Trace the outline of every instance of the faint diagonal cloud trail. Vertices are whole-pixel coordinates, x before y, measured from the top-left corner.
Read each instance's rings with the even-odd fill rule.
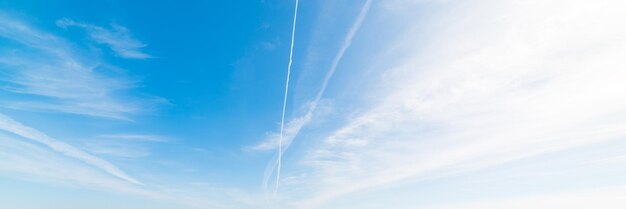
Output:
[[[293,59],[293,53],[295,33],[297,18],[298,5],[299,1],[296,0],[295,5],[293,22],[292,27],[291,41],[289,59],[285,88],[282,113],[281,122],[279,141],[278,156],[277,161],[276,184],[274,193],[277,193],[279,188],[280,177],[282,161],[282,143],[284,131],[284,124],[286,108],[288,96],[289,85],[290,75]]]
[[[142,185],[144,184],[128,175],[111,163],[88,153],[73,146],[53,138],[33,128],[24,125],[7,116],[0,114],[0,131],[6,131],[42,144],[57,152],[69,157],[77,159],[102,170],[111,175],[136,185]]]
[[[324,93],[332,76],[333,76],[336,70],[339,63],[342,59],[346,51],[351,45],[354,37],[360,28],[366,16],[370,9],[372,0],[367,0],[363,6],[355,22],[349,31],[344,40],[340,49],[335,57],[329,70],[325,76],[321,88],[312,103],[313,104],[309,111],[311,114],[316,108],[316,107]]]
[[[323,80],[320,89],[311,103],[307,111],[303,116],[293,119],[289,121],[286,128],[284,124],[285,109],[288,90],[289,74],[290,73],[292,58],[290,53],[290,61],[288,69],[287,87],[285,93],[285,98],[283,108],[283,116],[281,122],[281,129],[277,141],[264,142],[251,148],[259,150],[278,148],[278,156],[268,167],[265,173],[263,185],[266,187],[272,174],[274,169],[276,169],[276,185],[274,193],[276,193],[278,189],[282,163],[282,156],[288,148],[292,141],[299,133],[304,126],[309,123],[327,87],[330,80],[334,74],[347,49],[351,46],[354,37],[360,28],[371,7],[372,0],[367,0],[362,7],[354,23],[350,28],[342,43],[340,48],[333,60],[330,68]],[[296,19],[294,14],[294,21],[293,32],[295,32],[295,27]],[[292,50],[293,48],[293,37],[292,39]],[[274,140],[274,138],[269,140]]]

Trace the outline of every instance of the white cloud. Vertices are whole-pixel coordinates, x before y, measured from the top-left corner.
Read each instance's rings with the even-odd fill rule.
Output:
[[[147,134],[104,134],[102,135],[98,135],[99,138],[113,139],[117,139],[135,141],[156,142],[164,142],[168,141],[168,138],[163,136]]]
[[[131,177],[112,164],[106,161],[83,151],[68,144],[50,137],[32,128],[23,125],[4,115],[0,114],[0,129],[40,143],[55,151],[65,155],[82,161],[86,163],[101,169],[114,176],[134,184],[141,184],[139,181]]]
[[[84,148],[91,153],[103,156],[111,156],[121,158],[142,158],[150,156],[151,154],[149,147],[145,145],[133,143],[116,141],[103,141],[91,140],[93,141],[84,142],[83,145]]]
[[[29,180],[33,179],[55,184],[62,182],[112,190],[117,191],[128,191],[135,190],[133,184],[119,178],[114,177],[107,173],[99,171],[99,168],[87,166],[80,162],[60,155],[52,149],[36,145],[4,134],[4,131],[0,136],[2,143],[0,147],[0,170],[7,172],[14,172],[20,174],[20,177]]]
[[[104,28],[96,25],[78,22],[67,18],[58,20],[56,23],[59,27],[66,28],[72,26],[79,27],[85,29],[93,41],[109,46],[114,53],[123,58],[136,59],[142,59],[151,58],[151,56],[141,51],[141,49],[147,45],[133,38],[127,28],[116,24],[111,24],[111,29]]]
[[[303,160],[299,162],[310,170],[290,172],[296,176],[307,173],[308,179],[291,185],[291,189],[305,195],[284,195],[305,208],[313,207],[336,198],[362,191],[370,190],[417,179],[429,178],[483,168],[515,160],[626,137],[626,121],[622,115],[626,111],[625,76],[623,58],[626,54],[626,26],[622,20],[626,18],[624,2],[607,0],[593,3],[586,1],[479,1],[437,1],[433,2],[445,8],[438,14],[429,16],[430,24],[412,25],[391,47],[403,44],[413,46],[413,50],[397,50],[397,56],[406,58],[391,69],[384,69],[379,83],[373,84],[370,89],[362,89],[365,98],[379,98],[356,112],[348,121],[315,146],[304,150]],[[414,37],[426,37],[417,46]]]
[[[0,16],[0,37],[9,41],[0,51],[0,66],[3,70],[2,89],[20,96],[8,98],[1,102],[2,106],[16,109],[40,111],[50,111],[119,119],[129,119],[129,115],[135,114],[151,109],[154,104],[164,102],[159,98],[147,98],[141,99],[130,94],[129,90],[133,88],[135,82],[125,78],[117,68],[108,65],[100,59],[91,57],[82,52],[63,39],[38,29],[19,20],[6,16]]]
[[[169,142],[168,138],[163,136],[146,134],[104,134],[96,136],[94,139],[85,140],[82,144],[83,147],[90,152],[96,154],[124,158],[141,158],[151,156],[151,144]]]
[[[154,200],[174,203],[182,208],[232,208],[236,205],[248,204],[254,198],[237,190],[222,187],[218,188],[212,185],[189,185],[182,183],[175,183],[159,181],[155,182],[154,175],[149,181],[141,182],[132,177],[108,161],[86,152],[76,147],[53,138],[37,130],[23,125],[7,116],[0,115],[0,165],[0,169],[4,176],[58,186],[79,186],[89,190],[101,190],[123,195],[132,195],[149,198]],[[119,150],[114,151],[119,155]]]
[[[361,26],[371,6],[371,0],[367,0],[362,7],[353,24],[350,28],[333,60],[333,61],[320,86],[320,90],[317,93],[314,99],[307,104],[306,111],[302,116],[291,119],[287,124],[285,129],[284,146],[287,150],[291,142],[299,133],[304,126],[309,123],[312,118],[314,113],[317,109],[330,80],[337,69],[339,63],[350,46],[354,37]],[[278,145],[277,133],[271,133],[269,138],[249,149],[263,151],[277,149]]]
[[[502,208],[515,209],[524,209],[528,208],[543,209],[553,209],[557,208],[578,209],[598,208],[609,209],[616,209],[623,208],[626,203],[626,189],[622,188],[612,188],[608,189],[593,189],[578,191],[570,191],[553,194],[536,195],[510,198],[488,200],[477,202],[471,202],[459,204],[451,204],[446,206],[434,207],[428,207],[435,209],[455,209],[459,208],[468,209],[498,209]]]
[[[307,104],[305,113],[301,116],[290,119],[285,126],[282,141],[282,148],[281,152],[288,150],[292,142],[298,135],[304,126],[305,127],[312,120],[330,80],[334,74],[347,49],[351,46],[354,37],[360,28],[370,9],[372,1],[368,0],[364,2],[364,3],[355,19],[354,23],[350,27],[341,44],[339,50],[335,56],[330,67],[323,80],[319,90],[314,98]],[[278,149],[279,145],[279,134],[275,133],[270,133],[266,140],[256,145],[246,148],[249,150],[264,151]],[[279,158],[275,157],[268,165],[264,173],[263,184],[263,189],[268,190],[269,180],[276,169],[279,176],[281,170],[277,170]]]
[[[260,43],[261,48],[263,48],[265,50],[270,51],[274,50],[277,46],[277,43],[269,41],[265,41]]]
[[[133,81],[125,78],[120,69],[108,65],[103,61],[79,50],[66,40],[39,29],[13,17],[0,15],[0,37],[3,41],[3,45],[0,49],[0,90],[4,91],[1,106],[30,111],[45,111],[78,114],[99,117],[130,120],[130,116],[144,111],[162,99],[144,99],[133,96],[129,91],[135,85]],[[220,202],[224,201],[211,198],[193,196],[197,194],[212,195],[210,188],[172,191],[178,187],[162,181],[156,182],[154,178],[146,181],[141,181],[125,172],[117,166],[101,157],[27,126],[1,113],[0,116],[0,168],[5,176],[57,185],[79,186],[87,190],[103,190],[119,194],[146,197],[156,200],[173,202],[184,208],[192,207],[197,208],[212,206],[224,208]],[[100,136],[111,140],[116,139],[140,142],[153,142],[168,140],[163,137],[152,135],[128,134],[113,134]],[[110,150],[99,149],[100,154],[121,154],[120,150]]]

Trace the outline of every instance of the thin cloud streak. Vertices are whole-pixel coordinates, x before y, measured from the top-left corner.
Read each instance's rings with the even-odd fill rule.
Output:
[[[180,185],[157,185],[153,183],[142,185],[134,184],[109,174],[94,166],[87,166],[83,163],[47,147],[37,145],[9,135],[4,132],[0,132],[0,139],[4,143],[0,143],[0,169],[7,176],[22,180],[61,186],[67,186],[71,187],[80,186],[90,190],[100,190],[125,195],[133,195],[178,204],[182,208],[233,208],[225,201],[240,198],[232,189],[214,188],[208,185],[200,187],[192,185],[176,188]]]
[[[91,153],[129,159],[135,159],[147,157],[152,155],[152,145],[159,143],[167,143],[171,141],[164,136],[145,134],[105,134],[101,135],[98,135],[93,138],[81,143],[81,146]]]
[[[114,176],[134,184],[142,185],[142,183],[128,175],[112,164],[106,161],[83,151],[68,144],[55,139],[35,129],[25,126],[18,122],[0,113],[0,129],[20,136],[29,139],[47,146],[51,149],[70,157],[77,159],[96,167]]]
[[[295,3],[294,15],[292,29],[290,50],[289,57],[289,61],[287,71],[283,104],[280,130],[279,137],[278,154],[277,161],[276,178],[276,182],[275,189],[274,193],[277,193],[279,188],[281,168],[282,164],[282,157],[283,149],[282,149],[284,130],[285,116],[288,96],[289,88],[289,83],[291,71],[293,60],[293,51],[295,38],[295,34],[297,19],[298,4],[298,0],[296,0]]]
[[[352,25],[343,42],[337,54],[333,60],[333,62],[322,83],[321,87],[316,96],[309,105],[308,110],[303,116],[295,118],[290,121],[285,129],[284,137],[284,141],[279,138],[271,138],[261,143],[248,149],[261,151],[266,150],[271,150],[280,147],[279,153],[284,153],[289,147],[294,138],[298,135],[301,129],[310,122],[316,109],[322,97],[333,74],[334,74],[339,63],[343,57],[346,51],[350,46],[354,37],[358,31],[362,24],[371,6],[371,0],[367,0],[361,9],[359,14],[356,19],[354,24]],[[269,171],[265,172],[263,183],[263,186],[266,190],[270,177],[278,165],[278,158],[272,161],[268,165]]]
[[[308,112],[313,112],[316,108],[326,89],[330,80],[334,74],[347,49],[351,46],[353,38],[361,27],[366,16],[369,11],[371,6],[372,0],[367,0],[361,9],[354,23],[347,34],[336,56],[335,57],[329,70],[325,76],[323,81],[321,87],[312,103],[311,110]]]
[[[131,120],[131,116],[152,108],[153,104],[164,101],[159,98],[139,98],[130,92],[136,86],[135,81],[127,79],[122,70],[108,64],[102,59],[87,51],[82,51],[77,44],[27,23],[18,18],[0,14],[0,38],[5,44],[0,49],[0,91],[5,91],[0,106],[33,112],[43,112],[66,113],[111,119]],[[237,190],[207,186],[197,187],[187,186],[179,188],[179,183],[157,178],[160,174],[147,174],[135,169],[132,176],[97,154],[62,141],[38,130],[23,124],[6,115],[0,114],[0,170],[12,178],[59,186],[80,187],[86,191],[95,190],[102,190],[122,195],[133,195],[195,208],[236,208],[231,205],[243,205],[235,201],[247,198]],[[95,139],[131,143],[166,142],[169,138],[146,134],[106,134],[95,135]],[[141,153],[123,153],[118,150],[93,149],[101,154],[134,157]],[[119,57],[142,58],[145,54],[138,56],[120,53]],[[104,44],[115,44],[104,38],[99,40]],[[114,27],[113,33],[127,30]],[[152,178],[140,179],[147,175]]]
[[[157,142],[167,142],[169,138],[163,136],[146,134],[102,134],[104,135],[99,135],[96,137],[100,138],[115,139],[119,139],[133,141]]]

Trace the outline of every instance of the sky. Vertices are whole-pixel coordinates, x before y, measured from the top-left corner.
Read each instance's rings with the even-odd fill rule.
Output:
[[[181,1],[59,0],[0,0],[0,208],[25,209],[258,209],[405,209],[594,208],[617,209],[626,207],[626,20],[626,2],[619,0],[538,0],[516,1],[488,0],[333,0],[281,0]]]

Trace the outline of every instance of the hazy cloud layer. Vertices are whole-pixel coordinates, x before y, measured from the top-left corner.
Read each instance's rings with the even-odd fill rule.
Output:
[[[389,41],[388,52],[404,58],[391,68],[380,70],[379,82],[371,85],[372,91],[363,91],[365,98],[379,98],[352,114],[346,115],[348,123],[338,127],[313,147],[301,151],[302,157],[298,164],[307,166],[310,171],[291,171],[290,188],[285,188],[285,198],[298,196],[298,207],[311,208],[346,195],[413,181],[475,170],[544,154],[618,139],[626,136],[626,119],[615,116],[626,111],[626,85],[622,79],[626,77],[625,64],[620,59],[626,55],[626,25],[620,20],[626,18],[621,10],[625,6],[619,1],[611,1],[590,5],[585,1],[535,1],[513,2],[491,1],[436,1],[420,2],[416,5],[436,4],[438,8],[447,8],[439,13],[428,17],[430,21],[428,25],[413,25],[398,39]],[[405,47],[417,43],[413,37],[427,37],[420,47]],[[379,7],[383,11],[396,11],[385,7]],[[304,170],[295,165],[294,170]],[[403,43],[404,47],[392,48]]]

